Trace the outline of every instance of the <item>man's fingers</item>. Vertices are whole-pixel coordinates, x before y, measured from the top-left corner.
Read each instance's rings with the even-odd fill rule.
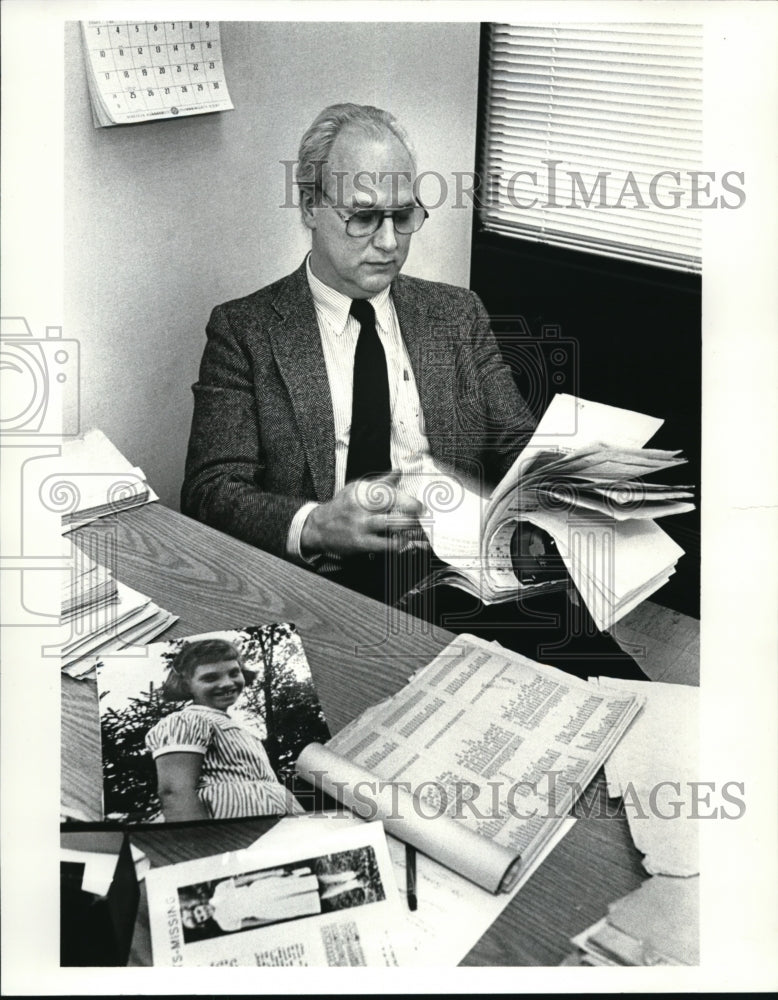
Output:
[[[409,540],[406,533],[396,533],[392,532],[381,535],[374,535],[366,536],[365,543],[365,551],[372,552],[399,552],[408,546]]]
[[[354,496],[358,505],[365,510],[373,512],[384,511],[399,511],[405,514],[412,514],[418,517],[424,513],[424,507],[416,498],[398,490],[401,474],[400,470],[394,470],[385,476],[378,478],[368,478],[358,481],[354,488]]]
[[[388,476],[380,479],[365,479],[356,483],[354,495],[356,503],[363,510],[372,512],[387,511],[393,507],[397,494],[396,486],[398,481]]]
[[[356,484],[354,496],[357,505],[367,512],[397,512],[418,517],[424,513],[424,505],[414,497],[408,494],[397,490],[395,481],[388,478],[369,480],[363,480]]]
[[[364,523],[365,531],[368,535],[381,537],[390,534],[405,532],[419,528],[417,517],[392,513],[388,514],[373,514],[366,518]]]
[[[406,493],[397,492],[391,514],[393,515],[398,512],[402,514],[412,515],[418,518],[424,513],[424,506],[420,501]]]

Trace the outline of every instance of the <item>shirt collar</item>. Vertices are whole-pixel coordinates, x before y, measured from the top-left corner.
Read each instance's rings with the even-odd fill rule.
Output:
[[[193,703],[189,703],[186,707],[187,710],[193,710],[208,713],[208,712],[217,714],[231,719],[231,716],[225,711],[211,707]]]
[[[329,324],[339,335],[344,332],[350,313],[352,299],[321,281],[311,270],[310,253],[306,259],[306,274],[316,310],[325,316]],[[376,315],[377,326],[383,330],[390,330],[390,285],[385,290],[366,300],[372,304]]]

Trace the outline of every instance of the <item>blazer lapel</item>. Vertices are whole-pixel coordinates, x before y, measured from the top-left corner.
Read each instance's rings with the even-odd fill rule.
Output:
[[[270,327],[269,333],[273,351],[279,371],[289,393],[318,500],[327,501],[333,496],[335,481],[335,437],[331,395],[317,318],[304,264],[282,286],[273,304],[278,316],[278,322]]]
[[[392,287],[392,295],[402,334],[413,369],[422,409],[424,430],[434,451],[439,451],[440,442],[452,441],[455,428],[455,361],[451,347],[452,316],[441,315],[425,301],[427,297],[418,292],[412,281],[400,275]]]

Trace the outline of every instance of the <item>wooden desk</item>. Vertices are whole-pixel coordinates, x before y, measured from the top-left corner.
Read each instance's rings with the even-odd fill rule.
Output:
[[[300,632],[324,711],[333,734],[372,703],[396,692],[413,672],[433,658],[454,636],[345,589],[153,503],[85,526],[72,536],[82,545],[96,542],[115,552],[114,575],[126,584],[145,593],[181,619],[163,638],[174,638],[212,630],[279,621],[295,622]],[[588,811],[463,962],[482,966],[557,965],[570,950],[569,938],[606,914],[607,904],[637,887],[646,876],[624,819],[607,803],[601,774],[585,796],[589,806],[595,798],[601,805]],[[101,773],[97,697],[94,683],[62,676],[62,801],[90,818],[100,819]],[[263,832],[262,820],[191,827],[138,832],[132,837],[156,865],[247,846]],[[149,962],[147,918],[142,905],[134,954],[137,962]]]

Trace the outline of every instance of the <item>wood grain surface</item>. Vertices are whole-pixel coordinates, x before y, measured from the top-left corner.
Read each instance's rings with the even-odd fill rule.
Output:
[[[430,661],[454,636],[350,591],[202,525],[155,503],[89,524],[72,535],[81,546],[100,544],[115,554],[114,575],[120,581],[147,594],[161,606],[181,616],[163,639],[211,631],[286,620],[298,626],[326,717],[334,733],[371,704],[396,692],[415,669]],[[607,904],[637,887],[646,876],[625,821],[608,802],[601,773],[586,794],[590,808],[462,963],[481,966],[558,965],[570,949],[569,938],[606,914]],[[101,768],[96,686],[93,681],[78,681],[62,676],[62,805],[77,809],[89,820],[101,818]],[[138,830],[132,838],[156,866],[250,845],[268,826],[268,821],[247,820]],[[144,893],[133,948],[132,964],[150,964],[151,958]]]

